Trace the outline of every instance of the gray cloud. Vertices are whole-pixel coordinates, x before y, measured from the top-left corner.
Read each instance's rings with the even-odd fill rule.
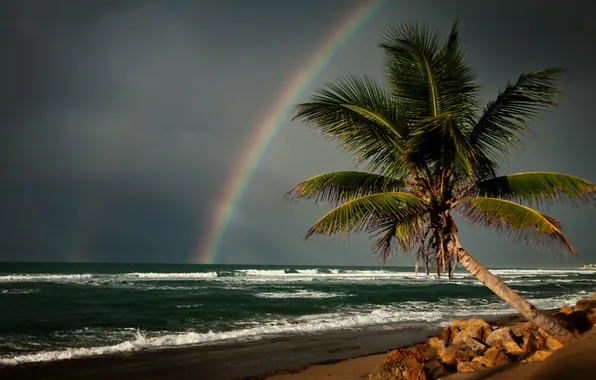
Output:
[[[249,7],[242,1],[199,2],[193,1],[52,1],[17,0],[5,3],[0,34],[5,59],[0,65],[0,123],[0,168],[3,174],[0,184],[0,260],[189,261],[210,222],[209,216],[233,168],[242,164],[240,155],[265,113],[274,105],[296,71],[306,62],[358,1],[327,0],[323,2],[252,1]],[[391,1],[336,54],[308,92],[330,80],[347,75],[366,73],[383,80],[382,52],[375,45],[386,26],[407,20],[420,20],[446,31],[456,17],[460,17],[463,43],[484,84],[487,99],[522,72],[557,64],[571,67],[560,109],[535,125],[539,136],[503,171],[554,170],[596,180],[592,143],[596,133],[590,126],[596,56],[591,49],[596,35],[587,2],[579,13],[575,6],[529,1],[502,2],[495,6],[466,0],[447,5],[436,1]],[[228,228],[218,256],[222,263],[335,264],[377,264],[365,235],[342,244],[339,239],[303,242],[304,232],[326,210],[307,202],[295,204],[282,199],[285,191],[303,179],[322,172],[351,169],[350,159],[325,141],[312,135],[304,125],[289,121],[290,109],[278,135],[254,174]],[[575,265],[576,261],[559,261],[507,242],[506,238],[461,226],[465,246],[489,265],[506,266]],[[596,259],[588,229],[594,222],[593,210],[552,209],[565,224],[570,238],[587,262]],[[396,258],[391,264],[410,264],[407,258]]]

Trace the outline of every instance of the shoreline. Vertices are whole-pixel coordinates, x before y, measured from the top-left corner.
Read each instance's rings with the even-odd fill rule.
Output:
[[[302,380],[324,378],[331,380],[343,380],[363,378],[364,379],[383,361],[388,353],[394,349],[410,347],[420,343],[424,343],[424,339],[404,346],[397,346],[382,352],[374,353],[333,361],[323,361],[299,367],[287,368],[258,376],[241,378],[240,380]],[[486,318],[486,316],[474,316],[485,320],[495,326],[505,327],[527,322],[527,319],[519,314],[510,314],[491,318]],[[558,309],[550,309],[544,311],[548,313],[553,313],[558,311]],[[467,319],[473,316],[468,316],[460,319]],[[438,331],[431,335],[432,336],[437,335]]]
[[[302,335],[264,339],[251,342],[233,343],[224,343],[215,345],[172,348],[157,350],[149,350],[46,362],[26,363],[0,368],[0,378],[7,379],[40,380],[97,379],[190,379],[203,378],[213,380],[243,380],[286,379],[279,376],[293,376],[315,367],[345,365],[347,361],[353,364],[362,362],[361,368],[366,371],[371,364],[377,365],[380,358],[393,349],[410,346],[422,342],[430,336],[436,335],[440,326],[426,327],[409,327],[393,330],[338,331],[315,335]],[[511,324],[526,320],[516,314],[511,314],[484,319],[496,324]]]
[[[317,335],[302,335],[261,340],[250,342],[176,348],[71,359],[49,362],[27,363],[0,368],[0,378],[7,380],[18,379],[27,380],[112,379],[142,380],[151,379],[201,379],[218,380],[263,379],[278,371],[290,368],[306,368],[314,363],[325,362],[332,363],[355,357],[368,356],[377,353],[386,352],[397,346],[402,347],[417,343],[436,333],[436,329],[412,328],[405,328],[400,330],[378,331],[345,331],[328,333]]]

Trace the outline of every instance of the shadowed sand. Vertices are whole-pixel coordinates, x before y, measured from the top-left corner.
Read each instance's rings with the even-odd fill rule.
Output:
[[[249,343],[138,352],[45,363],[30,364],[0,368],[0,379],[5,380],[58,380],[83,379],[90,380],[109,379],[144,380],[155,379],[258,380],[264,379],[279,380],[316,380],[320,379],[339,380],[366,379],[391,349],[412,345],[422,341],[437,331],[418,329],[406,329],[397,331],[341,332],[311,336],[298,336],[265,340]],[[554,353],[542,363],[513,364],[472,373],[459,373],[446,378],[452,380],[473,380],[488,379],[492,380],[535,379],[596,379],[596,330]],[[494,323],[498,325],[511,325],[526,320],[518,315],[498,318]]]
[[[153,351],[143,351],[42,363],[32,363],[15,366],[0,367],[0,380],[117,380],[180,380],[191,379],[218,380],[261,379],[280,370],[284,373],[300,371],[312,363],[336,363],[346,358],[357,357],[389,351],[397,346],[408,346],[424,340],[437,331],[415,328],[391,331],[349,331],[265,339],[253,342],[233,343],[199,347],[176,348]]]
[[[542,362],[536,362],[524,364],[513,363],[476,372],[466,373],[459,373],[443,378],[447,380],[558,380],[562,379],[573,380],[579,379],[584,380],[596,379],[596,328],[590,332],[585,334],[578,340],[558,350]],[[380,354],[360,358],[350,359],[334,364],[312,366],[301,372],[292,374],[277,374],[266,379],[270,380],[314,380],[318,379],[341,380],[349,380],[366,379],[376,366],[383,361],[385,354]]]

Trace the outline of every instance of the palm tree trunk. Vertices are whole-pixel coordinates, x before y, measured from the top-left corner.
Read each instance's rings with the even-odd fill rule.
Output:
[[[530,321],[562,343],[565,344],[576,338],[575,336],[549,316],[542,312],[495,276],[461,247],[456,238],[455,242],[451,241],[449,243],[451,249],[456,249],[457,260],[462,266],[493,292]]]

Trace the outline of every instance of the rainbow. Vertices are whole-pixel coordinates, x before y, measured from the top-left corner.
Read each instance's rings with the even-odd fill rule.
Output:
[[[229,223],[254,172],[265,155],[268,148],[280,130],[282,124],[288,115],[289,110],[305,93],[309,87],[328,65],[331,59],[345,44],[381,7],[385,0],[365,0],[350,13],[326,40],[307,64],[289,82],[277,99],[279,99],[266,113],[254,129],[255,130],[236,163],[241,163],[233,168],[224,186],[224,190],[221,197],[217,201],[206,223],[208,229],[202,238],[197,249],[193,253],[192,262],[204,264],[210,264],[215,263],[220,245]]]

